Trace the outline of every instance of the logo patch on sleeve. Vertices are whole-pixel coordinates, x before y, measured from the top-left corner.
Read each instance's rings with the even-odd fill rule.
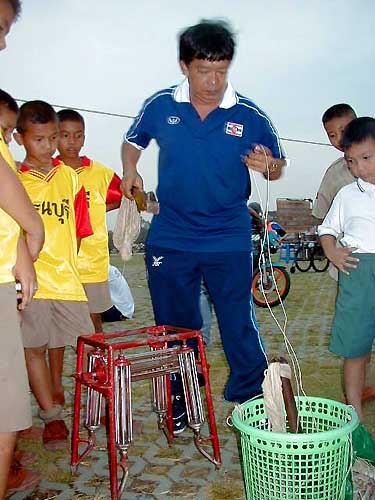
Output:
[[[228,122],[226,123],[225,132],[226,134],[238,137],[242,137],[244,125],[232,122]]]

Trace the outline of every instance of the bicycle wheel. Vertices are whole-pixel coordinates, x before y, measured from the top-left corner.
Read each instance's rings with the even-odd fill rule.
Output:
[[[296,253],[295,260],[295,265],[297,269],[301,272],[308,272],[312,265],[312,252],[311,248],[305,245],[301,245],[298,249]]]
[[[288,294],[290,289],[290,277],[287,271],[283,268],[277,267],[273,267],[273,277],[271,266],[267,266],[261,270],[257,269],[253,276],[252,285],[252,292],[254,303],[260,307],[268,307],[267,302],[271,308],[280,303],[280,297],[283,301]],[[264,276],[262,276],[262,272],[264,272]]]
[[[329,261],[325,255],[324,251],[320,243],[316,244],[312,254],[312,266],[315,272],[324,272],[328,269],[329,265]]]

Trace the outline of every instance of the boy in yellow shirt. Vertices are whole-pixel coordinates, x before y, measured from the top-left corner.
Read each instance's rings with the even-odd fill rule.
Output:
[[[23,289],[21,307],[27,306],[35,293],[36,278],[31,259],[36,259],[43,245],[44,237],[43,224],[16,176],[4,157],[9,155],[4,140],[0,144],[0,239],[2,251],[0,257],[0,336],[1,340],[0,363],[0,392],[2,396],[2,403],[0,407],[0,498],[4,498],[7,485],[9,468],[12,460],[17,431],[31,426],[31,412],[26,370],[16,304],[15,278],[20,281]],[[20,1],[0,0],[0,51],[6,47],[5,39],[20,12]],[[28,478],[24,475],[17,484],[18,486]],[[20,238],[20,227],[24,230],[25,238]]]
[[[88,205],[93,234],[81,242],[78,257],[78,269],[88,300],[90,315],[96,332],[102,332],[101,314],[112,306],[108,281],[109,256],[108,245],[108,235],[106,223],[106,212],[118,208],[120,204],[122,195],[119,187],[121,180],[112,170],[105,166],[80,154],[85,138],[85,125],[83,117],[73,109],[64,109],[57,113],[59,124],[58,159],[75,171],[85,189]],[[63,404],[65,400],[62,385],[62,369],[64,352],[60,351],[49,351],[51,375],[56,402]]]
[[[80,275],[88,300],[91,316],[96,332],[102,332],[101,313],[111,307],[112,303],[109,292],[108,277],[109,260],[108,241],[108,235],[106,223],[106,212],[118,208],[120,204],[122,195],[119,187],[121,180],[111,169],[96,161],[90,159],[85,156],[80,156],[80,152],[84,144],[85,136],[85,125],[83,117],[73,109],[64,109],[57,113],[59,119],[60,131],[58,146],[59,158],[66,165],[70,166],[77,173],[82,184],[85,188],[93,234],[82,242],[78,256],[78,267]]]
[[[16,125],[18,110],[18,105],[11,95],[0,88],[0,155],[14,172],[16,172],[16,164],[9,150],[8,145],[11,141],[13,131]],[[40,481],[41,475],[35,472],[24,468],[23,465],[30,465],[36,461],[36,455],[31,452],[20,450],[16,447],[13,458],[8,477],[7,486],[7,495],[12,494],[15,492],[31,488]],[[20,235],[17,246],[17,260],[14,269],[23,291],[21,302],[18,307],[23,309],[36,290],[36,276],[26,244],[23,235]],[[30,267],[27,272],[32,281],[26,283],[22,273],[20,274],[18,270],[21,265],[25,266],[25,264]],[[12,393],[19,397],[14,386],[7,382],[7,386]],[[14,290],[11,286],[12,305],[12,312],[14,313],[15,304],[14,297]],[[22,346],[21,357],[23,353],[23,349],[20,331],[18,324],[19,338]],[[27,398],[21,403],[30,405],[28,393]],[[22,373],[26,374],[26,368],[24,365],[24,369]],[[6,303],[6,300],[2,300],[3,307]],[[10,358],[13,364],[15,359]],[[18,407],[18,412],[23,413]],[[17,378],[13,376],[13,381]],[[26,386],[28,392],[28,384]],[[41,227],[42,223],[40,219]]]
[[[59,351],[67,345],[75,346],[78,335],[92,333],[92,324],[90,319],[86,296],[81,283],[77,266],[77,250],[81,239],[92,234],[85,193],[75,172],[52,157],[56,150],[58,138],[58,122],[56,113],[50,105],[42,101],[31,101],[21,106],[17,122],[16,141],[26,149],[26,156],[18,175],[32,202],[42,218],[45,228],[46,242],[35,264],[38,282],[38,290],[32,303],[28,309],[22,312],[22,333],[30,385],[40,407],[40,415],[44,422],[43,441],[46,448],[52,450],[60,449],[67,444],[68,431],[62,417],[62,405],[55,404],[50,373],[46,359],[47,348]]]
[[[16,102],[11,95],[4,91],[5,90],[0,89],[0,128],[1,126],[0,135],[0,147],[4,158],[8,164],[16,171],[16,165],[13,158],[10,153],[7,147],[3,147],[4,143],[7,145],[11,142],[13,130],[15,129],[16,125],[18,110],[18,106]]]

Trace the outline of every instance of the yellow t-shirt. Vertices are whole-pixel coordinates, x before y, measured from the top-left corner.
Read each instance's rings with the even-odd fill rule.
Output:
[[[121,194],[119,187],[120,180],[116,174],[109,168],[96,161],[91,160],[86,157],[82,157],[82,167],[75,170],[79,177],[81,183],[84,187],[89,208],[90,219],[93,231],[92,235],[82,240],[78,256],[78,267],[81,279],[83,283],[101,283],[108,280],[109,257],[108,242],[108,236],[106,222],[106,205],[108,201],[121,200]]]
[[[56,161],[52,170],[46,175],[22,165],[18,174],[20,179],[31,199],[34,206],[43,220],[45,231],[45,242],[38,259],[35,263],[38,285],[38,289],[34,299],[70,300],[75,301],[86,301],[87,299],[79,276],[77,264],[77,241],[75,204],[76,196],[82,188],[77,175],[72,169]]]
[[[16,172],[17,170],[16,164],[10,152],[7,144],[5,143],[2,131],[0,127],[0,153],[11,168]]]
[[[17,223],[4,211],[0,208],[0,243],[1,247],[0,258],[0,284],[14,282],[14,277],[12,273],[12,269],[16,262],[17,250],[17,245],[20,232],[20,229]],[[0,130],[0,154],[10,167],[16,171],[16,165],[12,157],[7,145],[4,140],[1,129]]]

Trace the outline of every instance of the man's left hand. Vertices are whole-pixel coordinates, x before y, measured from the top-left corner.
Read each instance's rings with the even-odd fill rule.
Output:
[[[244,162],[247,167],[252,170],[263,174],[266,178],[269,174],[270,179],[276,179],[280,177],[282,165],[284,164],[284,160],[278,159],[273,158],[271,150],[267,146],[257,145],[244,157]]]

